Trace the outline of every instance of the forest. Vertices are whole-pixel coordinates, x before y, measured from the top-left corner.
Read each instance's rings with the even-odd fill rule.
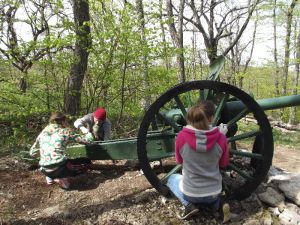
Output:
[[[214,98],[215,116],[209,117],[212,126],[227,127],[222,156],[228,153],[228,165],[218,176],[222,176],[222,190],[221,202],[229,200],[227,213],[230,220],[228,224],[300,224],[299,208],[300,112],[299,78],[300,68],[300,13],[299,0],[0,0],[0,224],[56,224],[60,225],[105,224],[115,225],[150,224],[223,224],[223,209],[217,216],[212,209],[203,209],[189,221],[179,220],[177,215],[184,207],[174,198],[166,193],[165,184],[170,177],[182,169],[175,161],[175,138],[183,127],[190,122],[185,117],[189,107],[206,98]],[[58,142],[50,140],[48,144],[58,148],[65,164],[53,163],[43,166],[41,162],[29,156],[30,149],[34,149],[42,131],[49,124],[49,117],[52,112],[63,112],[66,116],[57,113],[57,120],[71,128],[69,133],[85,133],[73,126],[75,120],[95,111],[98,107],[104,107],[111,122],[112,140],[86,142],[82,145],[68,143],[69,137],[60,137]],[[83,174],[73,177],[43,174],[43,167],[55,172],[74,158],[79,158],[92,161]],[[263,99],[273,99],[273,103],[280,102],[278,98],[295,95],[298,100],[296,106],[262,111],[257,102]],[[211,70],[221,58],[223,66],[217,79],[223,83],[202,80],[210,79]],[[74,134],[72,140],[83,143],[78,134]],[[218,160],[206,160],[205,165],[210,168],[209,163]],[[39,153],[46,152],[41,144]],[[201,87],[188,84],[207,84]],[[197,137],[197,145],[204,140]],[[87,133],[92,139],[95,134]],[[53,151],[53,159],[57,152]]]
[[[157,97],[176,84],[189,81],[206,79],[209,67],[219,55],[223,55],[226,59],[224,68],[221,73],[220,80],[238,87],[258,99],[292,95],[296,95],[299,91],[300,37],[300,11],[298,0],[250,0],[246,1],[222,0],[197,1],[191,0],[123,0],[0,0],[0,123],[0,152],[4,146],[20,150],[28,145],[47,122],[50,111],[61,111],[66,113],[70,121],[101,106],[106,108],[113,125],[113,138],[135,136],[144,112]],[[296,106],[268,112],[268,116],[289,124],[298,124],[300,120],[300,113]],[[257,56],[266,56],[263,60]]]

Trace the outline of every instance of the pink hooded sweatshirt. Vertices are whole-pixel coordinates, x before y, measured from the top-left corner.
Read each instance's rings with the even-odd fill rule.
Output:
[[[229,160],[229,154],[227,142],[225,135],[219,131],[218,127],[211,128],[210,130],[200,130],[188,125],[179,132],[176,141],[176,150],[175,155],[177,163],[182,164],[183,166],[183,178],[180,187],[181,191],[186,195],[192,197],[205,197],[219,194],[222,190],[222,177],[219,170],[219,167],[227,167]]]

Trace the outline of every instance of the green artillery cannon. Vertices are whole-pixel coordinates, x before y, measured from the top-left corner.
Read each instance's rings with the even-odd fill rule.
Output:
[[[140,166],[149,182],[162,194],[167,190],[164,184],[169,176],[179,170],[181,166],[176,166],[165,174],[158,174],[150,167],[150,162],[154,160],[160,160],[174,156],[176,134],[186,125],[185,116],[188,108],[193,105],[202,100],[209,99],[215,102],[216,108],[216,116],[212,125],[217,125],[221,123],[226,123],[228,127],[227,139],[230,146],[230,163],[227,169],[222,172],[225,189],[230,199],[242,199],[248,197],[258,186],[265,178],[272,163],[274,145],[272,131],[270,124],[264,110],[275,109],[300,105],[300,95],[290,96],[259,100],[255,101],[252,97],[243,91],[231,85],[217,81],[224,62],[224,57],[219,57],[211,67],[211,72],[206,80],[193,81],[180,84],[170,89],[160,96],[148,109],[143,118],[136,138],[119,139],[101,142],[96,142],[91,145],[76,145],[68,148],[68,156],[72,158],[79,157],[87,157],[93,160],[102,160],[111,159],[115,160],[124,159],[138,159]],[[254,122],[245,125],[245,118],[251,117]]]

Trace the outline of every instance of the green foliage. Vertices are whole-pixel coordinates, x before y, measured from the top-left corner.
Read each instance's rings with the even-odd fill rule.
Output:
[[[109,118],[113,121],[114,138],[133,135],[137,130],[144,111],[142,104],[146,96],[151,104],[159,95],[178,83],[176,65],[170,64],[171,68],[166,69],[165,63],[167,59],[172,62],[177,51],[169,40],[164,43],[159,31],[161,22],[165,25],[169,21],[159,21],[158,4],[152,4],[145,12],[146,25],[145,30],[146,42],[142,39],[140,31],[140,23],[137,12],[129,3],[125,6],[115,5],[110,1],[90,1],[91,27],[92,46],[89,50],[89,63],[87,73],[85,77],[81,94],[81,115],[91,112],[97,107],[102,106],[107,108]],[[16,151],[27,147],[38,134],[45,124],[51,111],[63,111],[64,96],[72,62],[75,60],[73,52],[69,47],[74,44],[74,25],[72,17],[60,17],[59,23],[51,30],[49,34],[36,41],[22,42],[19,48],[22,52],[46,49],[50,51],[43,57],[35,62],[27,74],[23,74],[11,65],[13,60],[0,59],[0,72],[1,76],[0,83],[0,125],[4,130],[0,137],[0,145],[9,147]],[[270,98],[275,96],[273,71],[272,64],[264,67],[252,67],[248,69],[246,74],[236,74],[236,80],[243,76],[243,90],[253,95],[255,99]],[[195,61],[195,51],[187,46],[184,50],[186,63],[186,80],[205,79],[208,73],[208,66]],[[25,94],[18,89],[19,78],[25,76],[29,86]],[[53,12],[61,12],[65,9],[62,1],[51,1],[53,5]],[[283,119],[287,122],[289,115],[289,110],[284,110]],[[300,110],[297,114],[298,121],[300,121]],[[288,88],[292,85],[289,79]],[[274,112],[266,112],[270,115]]]
[[[296,150],[300,150],[300,132],[298,131],[287,131],[288,133],[280,131],[280,130],[273,127],[272,131],[273,135],[274,144],[275,146],[279,145],[289,147],[287,148],[292,148]],[[253,123],[250,122],[250,123],[239,122],[238,124],[239,132],[244,133],[250,130],[256,130],[254,129],[258,126]],[[249,144],[253,144],[252,143],[253,140],[249,139],[250,140],[244,139],[244,142]]]
[[[275,144],[287,146],[287,147],[292,148],[296,150],[299,150],[300,148],[300,132],[295,131],[291,132],[281,132],[281,131],[277,129],[273,129],[273,136]]]
[[[13,153],[17,153],[21,151],[28,151],[30,145],[36,137],[39,132],[43,129],[48,120],[49,114],[46,112],[38,112],[40,113],[33,114],[19,113],[7,115],[1,115],[0,122],[0,127],[1,131],[0,138],[0,155],[6,152]]]
[[[241,75],[244,77],[244,81],[243,90],[255,98],[255,99],[276,98],[275,91],[275,87],[274,83],[275,81],[274,70],[271,66],[259,67],[253,67],[249,68],[247,73]],[[284,122],[288,122],[290,114],[290,108],[286,108],[282,110],[282,118],[281,118]],[[292,81],[290,76],[287,82],[287,95],[291,95],[292,93],[291,91],[293,86]],[[265,112],[269,115],[275,114],[279,115],[280,108],[279,110],[267,111]],[[296,114],[297,121],[300,121],[300,113],[297,109]],[[279,80],[279,87],[281,92],[281,80]],[[298,87],[298,94],[300,91],[300,87]],[[290,72],[293,73],[293,71]]]

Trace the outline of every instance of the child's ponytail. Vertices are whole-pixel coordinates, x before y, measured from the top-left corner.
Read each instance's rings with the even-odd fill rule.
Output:
[[[187,121],[188,124],[200,130],[208,130],[210,127],[210,121],[214,115],[215,111],[215,107],[212,101],[204,101],[196,105],[191,107],[188,112],[186,117]]]
[[[208,130],[209,128],[209,122],[204,112],[201,108],[200,105],[195,105],[197,106],[192,106],[189,110],[187,114],[187,123],[192,126],[196,128],[196,129],[203,130]]]

